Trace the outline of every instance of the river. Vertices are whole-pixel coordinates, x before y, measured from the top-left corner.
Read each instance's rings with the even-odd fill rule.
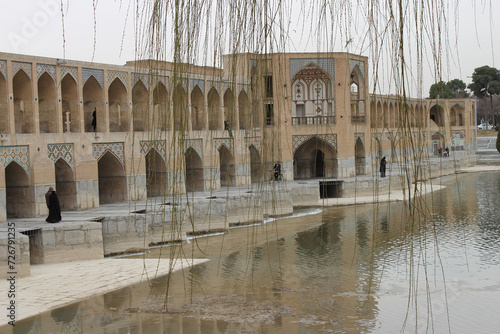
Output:
[[[165,257],[209,258],[208,262],[147,283],[135,285],[18,322],[14,333],[351,333],[496,333],[500,327],[499,307],[500,303],[500,172],[462,175],[455,180],[445,182],[447,187],[409,205],[402,202],[302,210],[291,217],[272,220],[266,223],[247,227],[232,228],[229,233],[193,239],[182,245],[158,248],[143,256],[150,258]],[[162,311],[165,301],[168,308]]]

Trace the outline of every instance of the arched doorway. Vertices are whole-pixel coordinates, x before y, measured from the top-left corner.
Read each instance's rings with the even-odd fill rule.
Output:
[[[98,163],[99,203],[101,204],[127,201],[128,198],[127,185],[124,168],[120,161],[111,153],[108,151],[99,159]]]
[[[185,179],[186,185],[186,191],[204,191],[204,181],[202,160],[198,154],[194,149],[190,147],[186,150],[185,157],[186,175]]]
[[[132,90],[132,107],[133,123],[133,127],[134,131],[148,131],[149,127],[149,119],[148,104],[149,98],[148,91],[143,83],[139,79],[135,84]]]
[[[22,69],[15,74],[13,80],[14,110],[15,132],[19,134],[22,133],[34,133],[33,102],[33,98],[30,78],[26,74]]]
[[[9,124],[9,116],[8,101],[7,86],[7,82],[3,74],[1,72],[0,75],[0,133],[5,134],[10,133]]]
[[[439,154],[439,148],[441,148],[441,150],[444,150],[445,146],[445,140],[443,135],[438,132],[437,132],[433,134],[431,138],[432,142],[432,149],[433,155],[438,156]]]
[[[6,207],[7,217],[17,218],[24,217],[31,217],[35,215],[34,196],[33,188],[31,187],[29,177],[27,173],[20,165],[13,161],[8,164],[5,170],[6,200]]]
[[[220,183],[221,187],[226,186],[231,186],[235,185],[235,173],[234,158],[230,151],[228,150],[226,146],[222,145],[219,150],[220,166]]]
[[[93,121],[93,116],[94,110],[96,113],[96,127],[95,131],[102,132],[106,130],[106,125],[103,121],[105,118],[103,104],[103,91],[101,86],[94,76],[90,76],[85,83],[83,89],[84,115],[84,126],[85,132],[94,132],[94,129],[92,125]]]
[[[76,183],[75,183],[73,170],[71,168],[65,160],[60,158],[56,161],[55,166],[56,191],[59,199],[61,210],[77,209]]]
[[[204,108],[204,97],[202,92],[199,86],[196,84],[191,93],[191,110],[192,130],[202,130],[206,129],[206,124]]]
[[[166,192],[167,186],[167,178],[165,162],[155,149],[151,149],[148,153],[145,158],[146,162],[146,171],[147,197],[153,197],[164,196],[168,193]]]
[[[338,175],[338,169],[337,154],[333,147],[318,137],[312,137],[302,144],[296,151],[294,155],[294,179],[328,178],[336,178]]]
[[[430,120],[432,121],[434,121],[430,123],[438,126],[441,127],[445,126],[444,125],[444,111],[442,107],[438,105],[434,105],[430,110],[429,115]]]
[[[56,86],[54,81],[50,75],[46,72],[42,74],[38,80],[38,98],[39,120],[39,128],[41,133],[58,133],[58,119],[56,111]]]
[[[257,149],[252,145],[249,148],[250,155],[251,173],[251,182],[254,183],[258,183],[262,181],[263,179],[263,168],[261,158],[259,153]]]
[[[365,150],[364,145],[361,139],[361,138],[358,137],[355,144],[355,165],[356,175],[365,175],[366,173],[366,165]]]
[[[127,97],[127,91],[124,85],[120,79],[115,78],[111,84],[108,88],[109,110],[109,124],[110,132],[125,132],[129,130],[129,111]]]
[[[72,75],[66,74],[61,82],[62,105],[63,121],[63,132],[79,132],[79,108],[77,86],[76,82]]]

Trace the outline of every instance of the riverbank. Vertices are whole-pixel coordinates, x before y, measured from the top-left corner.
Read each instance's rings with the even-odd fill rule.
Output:
[[[151,260],[116,258],[106,258],[94,260],[32,265],[30,276],[16,279],[14,286],[15,294],[12,299],[2,297],[2,308],[7,309],[9,300],[13,300],[15,304],[15,320],[17,321],[76,302],[83,299],[109,292],[153,278],[166,275],[170,272],[201,263],[207,260],[180,260],[173,262],[166,260]],[[343,198],[325,199],[318,202],[326,206],[363,204],[367,203],[405,200],[404,194],[399,190],[395,190],[384,194],[373,196],[356,196]],[[423,194],[441,189],[456,178],[457,174],[494,171],[500,171],[500,166],[475,166],[461,169],[457,173],[439,177],[426,182],[421,187]],[[8,280],[0,280],[0,296],[8,296],[11,286]],[[299,182],[288,182],[288,188],[301,187]],[[10,319],[6,316],[0,319],[0,325],[6,325]],[[130,205],[124,205],[130,211]],[[86,214],[94,216],[96,212]]]

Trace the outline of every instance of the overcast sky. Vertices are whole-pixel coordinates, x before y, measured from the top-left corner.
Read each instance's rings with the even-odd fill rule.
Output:
[[[113,64],[122,64],[135,58],[134,47],[134,9],[130,7],[130,0],[117,1],[107,0],[98,1],[96,13],[95,50],[94,49],[94,9],[91,0],[63,0],[65,17],[64,21],[65,55],[63,51],[63,33],[61,15],[60,0],[11,0],[2,2],[3,17],[0,21],[0,51],[4,52],[88,61]],[[472,75],[474,68],[485,65],[499,67],[500,47],[500,1],[493,0],[491,10],[489,6],[490,0],[460,0],[458,42],[459,63],[453,58],[444,66],[450,69],[449,77],[442,78],[448,80],[459,78],[468,83],[472,80],[466,77]],[[302,46],[297,42],[289,50],[298,52],[315,50],[313,45]],[[423,91],[427,94],[429,86],[432,82],[429,76],[424,83]],[[490,19],[490,9],[495,18],[492,23]],[[455,31],[451,28],[451,38],[455,39]],[[352,46],[355,51],[358,40],[354,40]],[[340,46],[335,51],[343,52]],[[369,56],[368,51],[363,54]],[[476,3],[474,8],[472,2]]]

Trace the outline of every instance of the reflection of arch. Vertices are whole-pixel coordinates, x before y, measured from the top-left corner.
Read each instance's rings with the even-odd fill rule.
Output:
[[[224,186],[231,186],[235,185],[235,171],[234,158],[230,151],[225,145],[221,145],[219,149],[220,167],[220,183],[221,187]]]
[[[54,81],[52,77],[45,71],[38,80],[38,98],[39,120],[39,127],[41,133],[58,133],[58,118],[56,112],[56,86]]]
[[[160,155],[155,149],[150,149],[148,153],[145,158],[146,162],[146,177],[147,193],[147,197],[165,196],[167,187],[167,180],[166,167],[165,162]]]
[[[35,212],[34,203],[34,194],[33,189],[30,185],[29,177],[25,170],[15,161],[11,161],[5,169],[6,202],[7,217],[27,217],[34,216]]]
[[[294,168],[294,179],[307,179],[319,177],[332,178],[336,178],[338,174],[338,170],[337,154],[331,145],[317,137],[312,137],[306,141],[295,151],[294,156],[295,165]]]
[[[355,144],[355,163],[356,175],[362,175],[366,174],[366,170],[365,165],[366,164],[365,160],[365,150],[364,145],[361,139],[361,138],[358,137]]]
[[[185,157],[186,175],[185,179],[186,185],[186,191],[204,191],[204,180],[202,160],[196,151],[191,147],[186,150]]]
[[[63,126],[63,132],[80,132],[79,123],[79,106],[78,100],[77,85],[76,81],[73,76],[68,74],[64,76],[61,82],[62,104]]]
[[[75,209],[77,208],[76,185],[73,171],[69,164],[62,158],[59,158],[55,164],[55,168],[56,190],[59,198],[60,206],[62,210]]]
[[[97,131],[105,131],[105,124],[102,122],[105,118],[102,102],[103,102],[103,92],[101,86],[94,76],[90,76],[85,83],[83,89],[84,113],[85,132],[93,132],[92,122],[93,118],[93,111],[96,110],[96,123]]]
[[[127,201],[127,189],[124,166],[120,162],[111,152],[107,151],[98,161],[99,197],[99,204]]]
[[[257,183],[262,181],[263,179],[263,168],[261,159],[260,155],[258,151],[255,147],[254,145],[250,145],[249,148],[250,155],[251,173],[251,182],[253,183]]]
[[[429,117],[436,125],[441,127],[444,126],[444,111],[442,107],[436,104],[431,108],[429,113],[430,117]]]

